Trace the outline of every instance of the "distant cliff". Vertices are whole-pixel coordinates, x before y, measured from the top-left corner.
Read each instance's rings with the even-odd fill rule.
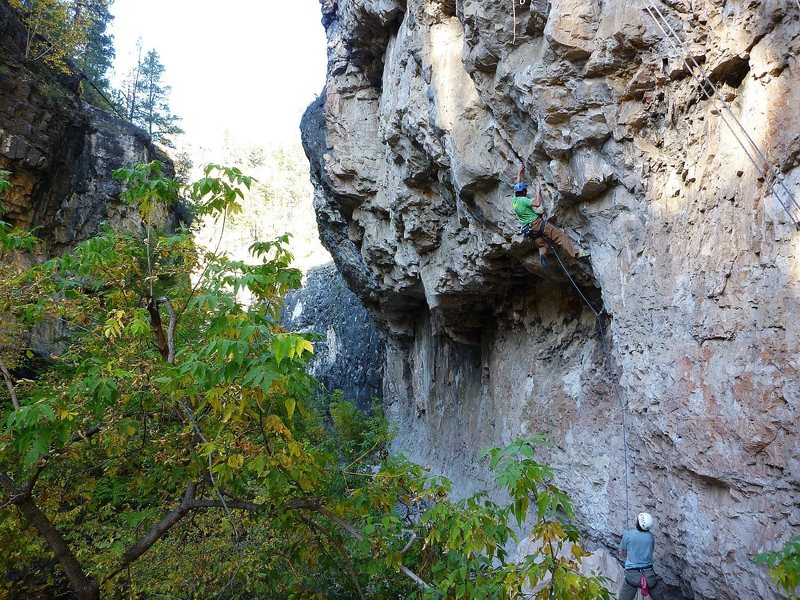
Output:
[[[794,311],[800,299],[800,236],[781,204],[800,197],[800,76],[800,8],[784,1],[631,3],[623,1],[321,0],[330,49],[324,94],[306,111],[303,141],[311,162],[320,235],[347,282],[372,313],[386,338],[384,398],[400,432],[396,447],[454,479],[461,492],[487,484],[475,453],[527,433],[543,432],[553,441],[547,457],[575,501],[586,535],[599,548],[614,549],[632,514],[644,508],[656,514],[657,560],[673,598],[778,598],[764,569],[750,562],[753,555],[800,533],[800,325]],[[567,261],[592,309],[554,263],[542,269],[532,244],[521,237],[508,200],[519,161],[542,186],[550,217],[591,252],[591,275]],[[741,120],[759,151],[738,131],[757,167],[724,123]],[[682,48],[700,67],[693,78],[681,58]],[[758,152],[776,169],[769,176]]]
[[[92,236],[103,222],[121,227],[139,227],[138,211],[119,202],[120,185],[113,179],[112,170],[156,159],[161,160],[171,170],[171,160],[154,146],[145,132],[121,119],[81,102],[79,98],[80,78],[55,72],[40,63],[32,63],[24,58],[25,33],[16,15],[5,0],[0,0],[0,169],[11,171],[12,188],[5,193],[4,203],[8,212],[5,219],[15,225],[35,229],[44,243],[41,251],[48,256],[57,254]]]
[[[313,375],[330,391],[340,389],[348,400],[355,402],[363,410],[370,410],[372,400],[382,395],[383,345],[373,321],[358,299],[345,285],[334,265],[330,264],[309,270],[306,283],[302,289],[291,292],[287,295],[281,323],[291,330],[314,332],[325,337],[315,344],[315,355],[310,364],[309,372]]]

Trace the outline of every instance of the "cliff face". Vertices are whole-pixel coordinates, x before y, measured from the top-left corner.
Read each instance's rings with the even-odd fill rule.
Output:
[[[543,432],[553,441],[545,456],[575,500],[587,536],[599,547],[613,548],[635,513],[645,508],[656,515],[656,559],[674,597],[735,599],[778,597],[751,556],[800,533],[799,409],[800,326],[794,312],[800,293],[800,236],[781,205],[798,196],[800,145],[798,55],[800,36],[798,6],[784,1],[671,1],[655,5],[715,86],[708,100],[646,5],[623,1],[321,0],[329,42],[329,70],[324,93],[303,118],[304,143],[311,162],[321,236],[347,281],[375,317],[387,338],[384,397],[401,433],[396,443],[414,458],[453,478],[463,493],[485,484],[485,469],[475,458],[478,451],[528,433]],[[607,327],[603,328],[558,267],[540,268],[534,247],[520,236],[508,198],[520,159],[529,177],[541,182],[551,218],[591,252],[591,274],[566,263]],[[756,169],[722,118],[736,126],[724,100],[779,174],[776,179]],[[627,478],[622,414],[627,434]]]
[[[5,219],[13,224],[33,229],[44,242],[42,252],[48,256],[57,254],[92,236],[103,222],[120,227],[139,227],[137,211],[119,201],[120,186],[113,178],[112,170],[156,159],[162,160],[170,170],[172,162],[151,143],[145,132],[111,115],[80,102],[78,78],[53,72],[39,63],[31,63],[24,58],[25,33],[15,14],[4,0],[0,0],[0,169],[11,171],[12,188],[5,193],[4,203],[8,212]]]
[[[308,273],[306,283],[301,289],[292,291],[286,296],[280,324],[294,331],[311,332],[325,336],[322,340],[315,343],[315,354],[308,366],[308,371],[330,391],[338,389],[344,393],[345,398],[354,402],[363,410],[370,411],[373,398],[382,396],[382,374],[383,346],[373,321],[356,296],[345,285],[333,263],[311,269]]]

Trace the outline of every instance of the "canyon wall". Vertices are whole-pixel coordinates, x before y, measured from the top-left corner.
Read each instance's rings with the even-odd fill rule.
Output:
[[[102,224],[131,228],[139,227],[138,210],[119,201],[121,186],[113,177],[113,170],[157,159],[163,162],[168,173],[172,172],[172,161],[153,144],[144,131],[113,115],[81,102],[79,95],[81,81],[78,76],[55,71],[40,61],[25,59],[26,34],[16,15],[5,0],[0,0],[0,169],[10,171],[12,186],[4,195],[3,202],[7,211],[4,219],[13,225],[33,229],[43,242],[40,251],[44,257],[56,255],[93,236]],[[170,217],[175,222],[189,218],[177,208]]]
[[[303,287],[287,294],[281,316],[280,324],[292,331],[316,333],[322,338],[314,343],[315,353],[308,365],[308,371],[330,392],[341,389],[345,398],[356,403],[363,411],[370,411],[373,400],[382,396],[382,383],[383,345],[374,323],[356,296],[345,285],[340,274],[332,263],[310,269]]]
[[[552,444],[542,452],[573,499],[589,545],[612,551],[639,509],[655,514],[656,562],[672,598],[781,598],[752,557],[800,533],[800,377],[800,326],[794,313],[800,294],[800,213],[783,210],[800,196],[800,82],[797,58],[800,47],[800,6],[776,0],[668,0],[664,3],[586,0],[321,0],[330,56],[325,90],[303,117],[303,140],[311,162],[320,235],[347,282],[375,318],[386,340],[384,400],[400,431],[396,447],[453,479],[460,494],[492,483],[476,453],[528,433],[546,433]],[[521,236],[509,199],[520,161],[528,179],[540,182],[550,218],[591,253],[590,269],[565,258],[543,269],[531,242]],[[768,169],[735,122],[739,120],[772,167]],[[682,58],[684,52],[700,66],[690,73]]]

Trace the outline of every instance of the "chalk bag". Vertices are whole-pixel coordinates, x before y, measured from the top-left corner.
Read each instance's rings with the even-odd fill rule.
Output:
[[[649,590],[647,580],[643,572],[640,572],[640,579],[641,595],[643,598],[649,596]]]

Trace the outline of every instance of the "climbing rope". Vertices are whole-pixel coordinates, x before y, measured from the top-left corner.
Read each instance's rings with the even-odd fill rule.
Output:
[[[646,0],[648,4],[644,8],[653,19],[674,51],[679,54],[690,75],[699,86],[704,95],[713,105],[724,122],[755,168],[757,173],[761,173],[773,194],[796,227],[800,232],[800,215],[796,216],[792,213],[796,210],[800,211],[800,204],[784,183],[780,169],[768,160],[764,152],[753,139],[732,110],[731,105],[721,97],[718,90],[703,67],[693,57],[686,44],[682,41],[653,0]],[[726,111],[749,143],[750,149],[745,143],[725,116]],[[776,182],[785,191],[788,201],[784,199],[772,183]],[[695,72],[695,67],[700,73],[701,81]],[[753,151],[763,163],[758,162],[754,156]]]
[[[607,334],[604,319],[607,314],[604,309],[597,311],[570,274],[550,239],[544,237],[564,273],[585,303],[596,317],[596,325],[600,342],[600,346],[607,372],[608,377],[612,384],[619,404],[622,416],[622,429],[624,464],[625,510],[625,523],[623,529],[627,528],[630,522],[629,513],[629,457],[626,414],[627,410],[627,404],[623,399],[622,392],[614,374],[611,370],[611,356],[606,341]]]

